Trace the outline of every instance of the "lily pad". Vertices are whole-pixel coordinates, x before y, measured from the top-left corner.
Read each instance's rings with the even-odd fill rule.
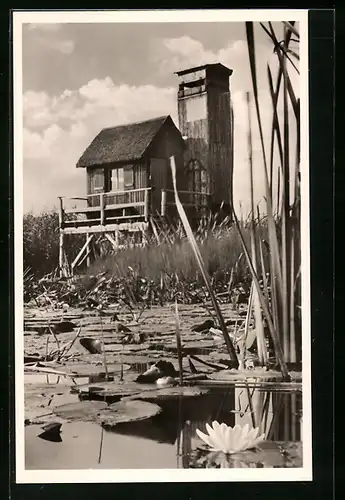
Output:
[[[203,353],[206,348],[206,350],[210,349],[214,349],[214,341],[200,340],[199,341],[187,342],[182,346],[184,353],[194,354]],[[176,343],[170,343],[172,344],[167,344],[164,346],[164,350],[173,352],[177,352],[177,348]]]
[[[104,374],[105,370],[102,359],[102,363],[98,365],[94,365],[85,363],[72,363],[68,366],[71,370],[73,372],[73,376],[78,377],[85,377],[89,376],[90,377]],[[115,364],[107,364],[108,374],[118,373],[122,372],[121,371],[121,366],[120,362]],[[127,364],[123,364],[122,370],[125,371],[130,369],[130,365]]]
[[[113,324],[104,323],[102,324],[98,322],[99,323],[93,323],[92,325],[88,325],[84,327],[84,330],[90,333],[90,331],[100,332],[115,332],[116,330],[116,326]]]
[[[267,371],[265,368],[259,367],[249,370],[234,370],[236,369],[223,370],[210,374],[209,379],[227,382],[234,381],[232,382],[245,380],[248,382],[257,382],[261,381],[270,382],[282,382],[282,375],[280,372],[272,370]],[[298,378],[295,373],[293,379],[294,383],[299,382]]]
[[[161,408],[157,405],[142,401],[128,401],[115,403],[101,411],[97,417],[97,421],[104,427],[112,427],[120,423],[126,423],[148,419],[156,415],[161,412]]]
[[[113,382],[106,382],[82,386],[76,389],[81,397],[89,397],[90,399],[93,397],[104,397],[109,399],[112,398],[120,398],[125,396],[129,396],[141,393],[147,390],[152,391],[152,384],[138,384],[134,382],[125,382],[115,381]]]
[[[138,399],[147,401],[152,402],[157,402],[174,399],[181,397],[188,397],[188,398],[201,396],[207,394],[210,390],[207,388],[202,388],[195,386],[187,387],[189,386],[175,386],[173,387],[168,387],[149,391],[147,390],[133,396],[131,396],[131,399]]]
[[[111,344],[107,344],[106,348],[106,352],[116,352],[124,354],[129,354],[133,352],[142,351],[144,351],[149,348],[149,344],[147,343],[139,344],[141,345],[131,344],[123,346],[122,344],[117,343],[113,343]]]
[[[97,417],[99,413],[107,407],[107,405],[105,402],[97,401],[80,401],[75,403],[71,403],[59,406],[52,409],[55,415],[66,420],[77,420],[85,422],[90,421],[94,421]]]
[[[89,337],[84,337],[79,339],[80,344],[90,353],[93,354],[101,354],[102,352],[102,344],[100,340],[91,338]]]
[[[56,334],[63,333],[68,333],[73,332],[74,328],[77,328],[77,325],[74,323],[70,321],[60,321],[62,322],[55,323],[51,328]]]
[[[198,446],[197,450],[194,454],[197,459],[197,467],[216,468],[280,468],[302,467],[302,442],[284,442],[264,441],[255,448],[248,450],[238,452],[231,455],[227,455],[220,451],[218,452],[211,451],[204,445]]]

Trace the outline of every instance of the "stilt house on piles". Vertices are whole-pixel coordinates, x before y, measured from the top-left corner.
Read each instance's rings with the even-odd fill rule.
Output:
[[[66,198],[60,196],[60,272],[64,274],[68,268],[71,273],[90,252],[90,244],[101,236],[106,238],[114,248],[118,248],[121,236],[131,234],[136,236],[137,241],[145,242],[145,235],[154,228],[156,219],[167,219],[173,222],[177,218],[170,163],[171,156],[175,159],[179,197],[192,224],[209,212],[218,212],[221,206],[224,213],[229,213],[232,201],[233,153],[233,119],[231,105],[229,79],[233,71],[218,62],[196,67],[177,72],[178,82],[177,99],[179,130],[169,115],[148,120],[102,129],[79,159],[76,166],[85,169],[87,190],[85,198],[72,198],[84,202],[82,207],[67,209]],[[66,253],[64,247],[64,236],[68,234],[86,234],[86,240],[70,267],[66,261]]]

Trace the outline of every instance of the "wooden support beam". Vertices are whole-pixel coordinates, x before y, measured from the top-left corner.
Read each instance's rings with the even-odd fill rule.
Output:
[[[66,277],[70,276],[71,272],[69,265],[67,254],[65,247],[64,246],[63,253],[63,262],[64,276]]]
[[[86,258],[87,260],[87,266],[90,266],[91,260],[90,256],[91,252],[91,247],[87,250],[86,250],[85,254],[82,258],[79,263],[79,266],[81,266],[85,260]]]
[[[100,221],[101,225],[104,225],[105,221],[105,212],[104,197],[104,193],[100,193]]]
[[[149,205],[149,192],[146,188],[144,195],[144,219],[146,223],[148,221]]]
[[[87,260],[87,264],[86,262],[87,267],[89,267],[91,263],[90,255],[91,251],[91,250],[89,242],[87,244],[85,256],[84,257],[79,264],[80,266],[85,259],[86,258]],[[89,233],[86,233],[86,239],[87,241],[89,237]]]
[[[113,224],[108,224],[105,226],[97,225],[93,226],[67,227],[63,230],[64,234],[71,234],[102,233],[115,231],[119,230],[120,231],[125,231],[134,232],[146,230],[148,227],[148,223],[142,222],[123,222],[125,223]]]
[[[108,233],[105,233],[105,236],[112,245],[115,251],[116,250],[118,249],[118,244],[114,238]]]
[[[114,232],[115,240],[117,247],[119,246],[120,232],[121,231],[117,230],[115,231]]]
[[[160,240],[156,225],[152,217],[150,217],[150,222],[152,229],[154,235],[158,244],[160,244]]]
[[[64,212],[63,203],[63,199],[62,197],[58,197],[59,201],[59,209],[58,213],[59,219],[59,228],[62,229],[63,229],[64,225]]]
[[[64,233],[63,229],[60,228],[59,243],[59,273],[60,277],[64,277]]]
[[[71,267],[72,275],[74,270],[74,269],[78,263],[82,255],[89,245],[94,236],[94,234],[90,234],[87,238],[85,244],[83,245],[81,249],[72,263]]]

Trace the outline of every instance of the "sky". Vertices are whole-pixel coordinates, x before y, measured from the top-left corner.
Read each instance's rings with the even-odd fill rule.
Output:
[[[36,213],[57,207],[57,196],[85,196],[86,186],[85,170],[76,168],[76,163],[86,148],[102,128],[170,114],[177,126],[177,78],[174,72],[204,63],[219,62],[234,70],[230,80],[231,97],[234,109],[234,208],[249,206],[249,177],[247,135],[248,124],[245,91],[252,91],[249,62],[244,22],[220,22],[200,23],[184,22],[180,23],[78,23],[23,24],[22,39],[23,113],[23,142],[24,210]],[[272,117],[271,102],[267,80],[267,62],[271,65],[274,74],[277,67],[277,57],[273,52],[271,40],[256,22],[255,35],[258,80],[265,141],[269,140]],[[262,157],[255,113],[252,109],[253,137],[253,154],[256,201],[264,195]],[[291,74],[295,93],[299,97],[299,76],[294,70]],[[279,39],[283,37],[283,23],[273,23]],[[294,126],[291,118],[290,140],[294,140]]]

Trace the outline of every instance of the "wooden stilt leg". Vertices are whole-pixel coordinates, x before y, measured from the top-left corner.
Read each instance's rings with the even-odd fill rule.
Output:
[[[114,250],[116,251],[118,248],[118,240],[116,236],[117,234],[117,232],[115,232],[115,239],[112,237],[110,233],[105,233],[105,236],[111,244]]]
[[[87,254],[86,261],[87,267],[89,267],[91,263],[91,259],[90,254],[91,253],[90,242],[88,242],[86,248],[86,256]],[[89,233],[86,233],[86,241],[90,240],[89,239]]]
[[[64,277],[64,235],[63,230],[60,229],[59,248],[59,273],[60,277]]]

